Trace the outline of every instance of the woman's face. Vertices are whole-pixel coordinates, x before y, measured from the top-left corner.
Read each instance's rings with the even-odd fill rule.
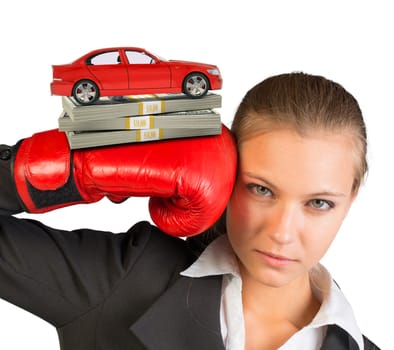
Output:
[[[349,137],[332,133],[321,133],[313,137],[303,137],[290,130],[277,130],[256,136],[242,143],[239,147],[239,171],[237,181],[227,209],[227,233],[232,246],[240,261],[241,273],[243,277],[250,277],[266,285],[277,287],[284,286],[299,278],[304,278],[310,269],[322,258],[335,236],[355,196],[352,190],[354,175],[354,147]]]

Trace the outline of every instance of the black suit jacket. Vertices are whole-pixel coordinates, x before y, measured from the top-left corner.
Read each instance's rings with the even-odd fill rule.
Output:
[[[18,219],[8,215],[0,216],[0,296],[46,320],[57,328],[61,350],[137,350],[141,349],[160,350],[199,350],[203,349],[224,350],[220,329],[220,306],[221,276],[198,278],[183,277],[178,274],[196,259],[185,241],[168,236],[146,222],[138,223],[127,232],[116,234],[85,229],[68,232],[50,228],[36,221]],[[333,326],[329,328],[322,350],[359,349],[353,339],[338,327]],[[368,349],[378,349],[366,340]]]

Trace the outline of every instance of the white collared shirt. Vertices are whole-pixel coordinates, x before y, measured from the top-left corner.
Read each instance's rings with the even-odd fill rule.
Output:
[[[226,235],[222,235],[209,245],[200,256],[190,267],[181,273],[182,275],[195,278],[213,275],[223,275],[220,322],[222,335],[226,350],[244,350],[245,334],[242,301],[242,282],[239,271],[238,262]],[[314,295],[321,303],[321,307],[311,323],[297,332],[284,344],[277,350],[315,350],[320,348],[326,333],[327,325],[336,324],[352,336],[359,346],[360,350],[364,350],[362,335],[356,322],[351,306],[344,295],[332,279],[329,273],[320,263],[310,273]]]

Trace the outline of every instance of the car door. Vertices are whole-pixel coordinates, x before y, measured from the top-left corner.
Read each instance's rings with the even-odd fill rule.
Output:
[[[88,60],[87,65],[88,69],[102,87],[103,90],[108,90],[127,89],[129,84],[128,80],[127,65],[123,62],[121,60],[120,54],[118,50],[112,50],[110,51],[105,51],[95,55]]]
[[[156,59],[152,56],[142,51],[132,50],[126,50],[125,54],[128,60],[128,65],[127,65],[129,80],[129,89],[145,89],[166,88],[171,86],[171,77],[170,70],[166,62]]]

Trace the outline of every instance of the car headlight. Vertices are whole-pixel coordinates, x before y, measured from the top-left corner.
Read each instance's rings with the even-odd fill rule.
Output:
[[[220,73],[218,69],[210,69],[208,70],[207,70],[209,74],[214,75],[220,75]]]

